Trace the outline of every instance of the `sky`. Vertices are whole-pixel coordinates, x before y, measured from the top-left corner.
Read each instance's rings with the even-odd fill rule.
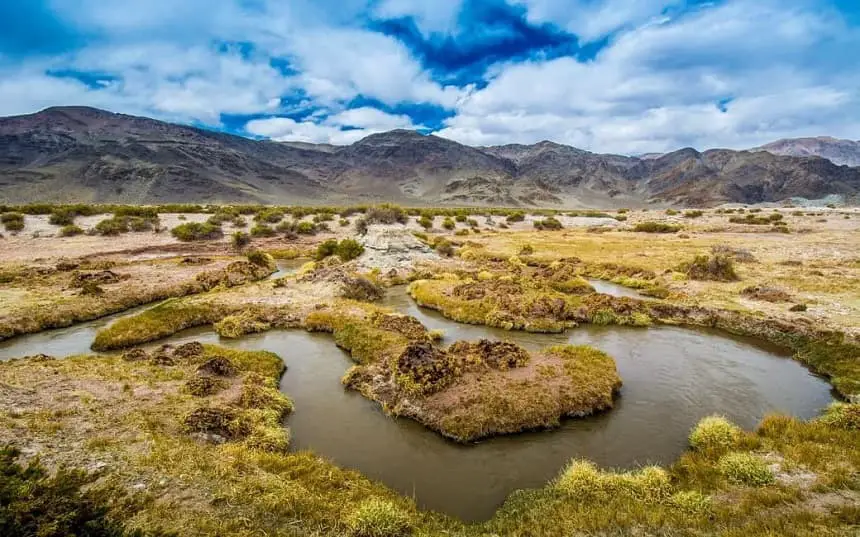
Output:
[[[139,0],[1,0],[0,5],[0,116],[33,113],[49,106],[84,105],[259,138],[347,145],[367,135],[397,128],[414,129],[475,146],[550,140],[597,152],[635,154],[692,148],[748,148],[781,138],[824,135],[860,139],[860,0]]]

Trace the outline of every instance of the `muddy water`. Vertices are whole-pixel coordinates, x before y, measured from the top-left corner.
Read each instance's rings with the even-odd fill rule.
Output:
[[[596,292],[610,295],[620,297],[643,298],[643,296],[635,290],[627,287],[603,280],[595,279],[587,279]]]
[[[297,258],[293,259],[280,259],[276,260],[276,271],[267,277],[267,279],[276,279],[294,273],[304,264],[309,261],[309,259],[303,258]]]
[[[829,386],[777,349],[712,332],[665,327],[642,329],[619,327],[581,327],[564,334],[529,334],[454,323],[429,310],[417,308],[401,287],[391,290],[384,304],[419,318],[428,328],[444,330],[447,344],[458,339],[509,339],[531,349],[559,343],[591,344],[614,356],[625,384],[614,410],[588,419],[566,421],[560,429],[498,438],[467,446],[456,445],[410,421],[387,418],[375,404],[341,387],[340,378],[352,362],[326,335],[299,331],[272,331],[235,340],[221,340],[208,329],[189,330],[170,339],[174,343],[195,340],[246,349],[268,349],[282,356],[288,367],[280,386],[296,402],[296,411],[286,422],[292,430],[293,449],[310,449],[344,467],[354,468],[415,499],[422,506],[471,520],[487,519],[513,489],[539,487],[554,477],[571,457],[585,457],[607,467],[629,468],[648,463],[669,463],[682,452],[689,429],[704,415],[723,413],[744,427],[753,428],[765,413],[778,410],[809,419],[831,401]],[[19,346],[16,355],[44,352],[35,344]]]

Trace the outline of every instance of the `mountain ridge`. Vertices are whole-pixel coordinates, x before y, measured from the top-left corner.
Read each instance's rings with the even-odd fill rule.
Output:
[[[845,167],[816,156],[784,156],[756,148],[749,151],[680,149],[666,154],[638,157],[592,152],[546,140],[538,143],[472,147],[445,138],[402,129],[373,134],[346,146],[262,140],[78,106],[49,108],[33,114],[0,118],[0,202],[19,203],[34,201],[154,203],[171,202],[235,203],[369,203],[383,201],[416,204],[606,207],[649,204],[710,205],[726,202],[756,203],[796,197],[819,198],[832,194],[855,198],[860,190],[860,168]]]

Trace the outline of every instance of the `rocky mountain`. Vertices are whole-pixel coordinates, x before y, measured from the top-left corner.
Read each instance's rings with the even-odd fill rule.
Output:
[[[783,139],[752,149],[751,151],[766,151],[776,155],[795,156],[803,157],[808,156],[818,156],[829,160],[838,165],[860,166],[860,141],[856,141],[826,137],[812,137],[806,138]]]
[[[349,146],[263,141],[83,107],[60,107],[25,116],[0,118],[0,203],[21,203],[29,201],[155,203],[171,202],[316,203],[348,204],[393,201],[408,204],[604,207],[652,204],[707,205],[725,202],[755,203],[795,197],[819,198],[829,194],[856,196],[860,190],[860,168],[843,167],[819,157],[778,156],[766,151],[695,150],[690,148],[646,158],[594,153],[546,141],[538,144],[471,147],[443,138],[402,130],[371,135]]]

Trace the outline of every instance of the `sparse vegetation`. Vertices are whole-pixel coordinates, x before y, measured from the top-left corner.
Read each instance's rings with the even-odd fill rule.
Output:
[[[641,222],[635,225],[633,231],[651,233],[675,233],[681,230],[681,226],[659,222],[647,221],[645,222]]]
[[[175,227],[170,232],[177,240],[184,241],[215,240],[223,237],[223,232],[220,227],[209,223],[186,222]]]
[[[689,279],[696,280],[707,280],[728,282],[729,281],[735,281],[740,279],[735,270],[733,261],[730,257],[719,254],[711,255],[698,255],[691,261],[682,263],[675,269],[679,272],[686,274]]]
[[[24,229],[25,223],[24,215],[17,212],[5,212],[0,215],[0,219],[6,231],[13,232],[19,231]]]
[[[558,230],[563,228],[562,223],[557,219],[553,217],[547,217],[542,220],[534,220],[534,228],[542,230]]]

